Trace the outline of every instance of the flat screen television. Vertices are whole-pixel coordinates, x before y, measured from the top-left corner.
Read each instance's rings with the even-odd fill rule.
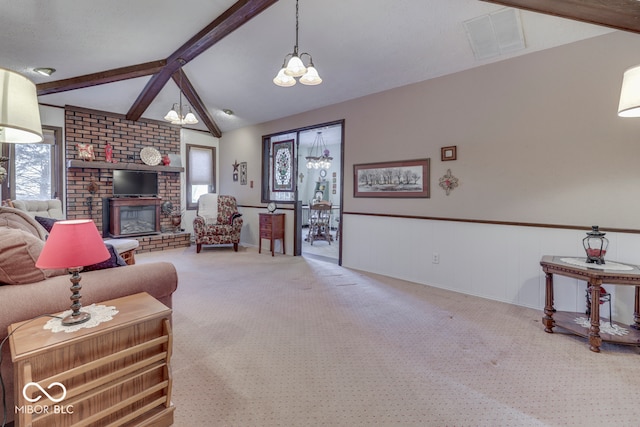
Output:
[[[157,196],[158,192],[158,176],[157,172],[145,171],[119,170],[113,170],[113,196],[118,197],[127,196],[131,197],[150,196]]]

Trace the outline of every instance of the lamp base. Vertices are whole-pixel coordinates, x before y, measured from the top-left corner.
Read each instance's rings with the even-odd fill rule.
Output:
[[[74,313],[62,319],[62,325],[67,326],[71,326],[83,323],[88,321],[91,317],[90,313],[84,312],[77,312],[79,313]]]

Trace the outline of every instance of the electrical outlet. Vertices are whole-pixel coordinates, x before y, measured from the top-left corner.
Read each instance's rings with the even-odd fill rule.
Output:
[[[432,256],[432,263],[434,264],[438,264],[440,259],[439,254],[439,253],[434,252]]]

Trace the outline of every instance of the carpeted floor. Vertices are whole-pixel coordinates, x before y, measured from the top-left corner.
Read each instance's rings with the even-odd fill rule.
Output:
[[[638,348],[604,344],[600,355],[589,351],[585,339],[562,333],[546,334],[541,325],[542,312],[355,271],[317,260],[257,253],[255,248],[241,248],[237,254],[229,247],[205,247],[199,255],[194,247],[136,255],[138,264],[161,260],[175,263],[181,280],[174,301],[173,401],[176,406],[176,426],[626,426],[640,425],[640,352]]]

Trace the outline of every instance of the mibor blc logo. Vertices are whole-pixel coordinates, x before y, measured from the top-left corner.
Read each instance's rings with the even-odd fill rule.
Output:
[[[39,404],[33,405],[15,406],[15,413],[36,414],[47,414],[51,413],[56,414],[73,414],[73,405],[59,405],[59,403],[64,400],[67,394],[66,386],[59,382],[53,382],[47,386],[46,390],[39,384],[35,382],[29,382],[22,388],[22,394],[26,401],[33,403],[39,402],[43,395],[52,402],[56,404],[52,405],[43,405]],[[42,393],[32,398],[28,393],[28,389],[33,388],[34,387]],[[58,397],[54,397],[51,393],[55,394]],[[61,394],[59,397],[58,395],[61,390]]]

